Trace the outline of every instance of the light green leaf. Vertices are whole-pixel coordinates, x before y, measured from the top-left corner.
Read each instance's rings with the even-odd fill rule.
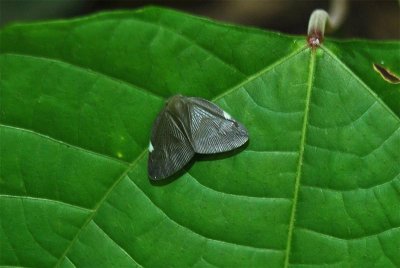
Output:
[[[400,42],[334,41],[326,40],[323,46],[315,50],[308,47],[304,37],[294,37],[258,30],[222,24],[164,9],[146,8],[142,10],[105,13],[73,20],[11,25],[1,30],[0,139],[0,265],[30,267],[372,267],[399,267],[400,231],[400,87],[384,80],[372,67],[373,62],[381,64],[399,74]],[[207,98],[215,102],[248,128],[251,141],[244,150],[229,156],[202,156],[177,179],[163,185],[150,183],[147,174],[147,147],[151,125],[167,97],[177,93]]]

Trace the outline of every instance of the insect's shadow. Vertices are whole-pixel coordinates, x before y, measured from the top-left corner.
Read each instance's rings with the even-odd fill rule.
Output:
[[[162,186],[167,185],[174,181],[180,177],[187,173],[188,170],[192,167],[196,160],[196,154],[190,161],[188,164],[186,164],[184,168],[180,170],[176,173],[169,177],[165,179],[159,180],[150,180],[150,183],[154,186]]]
[[[234,149],[230,151],[220,153],[212,154],[196,154],[194,158],[197,161],[210,161],[224,159],[232,157],[240,153],[245,150],[248,147],[249,143],[249,139],[247,142],[238,148]]]
[[[195,154],[193,158],[190,161],[184,168],[173,175],[165,179],[161,180],[150,180],[151,184],[155,186],[162,186],[167,185],[174,181],[188,172],[192,167],[196,161],[211,161],[229,158],[234,156],[240,153],[245,150],[248,146],[249,145],[249,141],[248,141],[240,147],[230,151],[226,152],[219,153],[213,154]]]

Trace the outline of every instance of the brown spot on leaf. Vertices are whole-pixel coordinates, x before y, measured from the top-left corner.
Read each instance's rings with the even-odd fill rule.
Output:
[[[398,84],[400,83],[400,77],[392,72],[388,69],[383,66],[376,63],[373,63],[373,67],[375,71],[379,73],[383,79],[389,82],[389,83]]]

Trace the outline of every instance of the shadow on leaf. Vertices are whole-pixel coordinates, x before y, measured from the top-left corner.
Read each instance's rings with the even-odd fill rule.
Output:
[[[150,180],[151,184],[154,186],[162,186],[167,185],[179,178],[185,174],[189,171],[196,161],[215,161],[232,157],[240,153],[246,149],[247,149],[248,145],[249,145],[249,141],[248,141],[240,147],[230,151],[220,153],[212,154],[195,154],[195,155],[184,168],[179,171],[173,175],[165,179],[161,180]]]

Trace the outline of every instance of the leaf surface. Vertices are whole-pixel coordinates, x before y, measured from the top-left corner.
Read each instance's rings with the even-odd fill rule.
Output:
[[[270,267],[398,267],[400,243],[400,86],[387,83],[373,68],[373,63],[385,64],[398,74],[400,44],[396,42],[338,41],[328,40],[317,50],[309,49],[304,37],[294,37],[252,29],[222,24],[164,9],[147,8],[136,11],[105,13],[73,20],[11,25],[1,31],[0,144],[0,264],[6,266],[37,267]],[[180,178],[163,185],[152,185],[147,176],[147,147],[151,125],[167,97],[177,93],[203,97],[215,102],[247,127],[251,140],[244,150],[229,156],[199,156]]]

